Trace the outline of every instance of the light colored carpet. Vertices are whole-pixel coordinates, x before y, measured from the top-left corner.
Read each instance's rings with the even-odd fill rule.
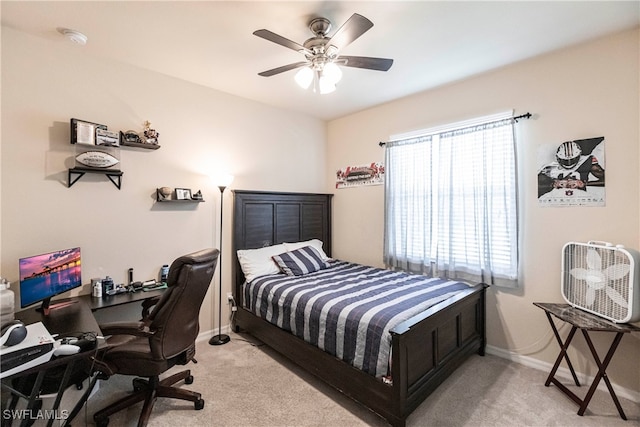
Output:
[[[231,333],[232,342],[221,346],[211,346],[205,341],[198,343],[196,357],[198,364],[188,364],[195,378],[193,384],[183,386],[200,392],[206,403],[203,410],[194,411],[192,403],[161,399],[156,402],[149,425],[153,427],[212,426],[366,426],[381,427],[387,425],[382,419],[304,372],[265,346],[257,347],[247,341],[250,337]],[[597,390],[584,417],[577,415],[578,406],[553,386],[544,387],[547,373],[493,356],[473,356],[436,390],[407,420],[407,427],[436,426],[640,426],[640,405],[625,399],[620,400],[629,421],[621,420],[608,393]],[[131,377],[114,377],[102,383],[99,390],[72,425],[93,425],[92,413],[131,390]],[[135,426],[142,404],[110,417],[110,426],[122,427]],[[574,392],[583,397],[587,389],[583,386]]]

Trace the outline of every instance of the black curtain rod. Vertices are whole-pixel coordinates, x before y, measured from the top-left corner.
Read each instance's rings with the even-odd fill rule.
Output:
[[[528,119],[532,117],[532,114],[528,112],[524,114],[518,116],[512,117],[512,118],[517,124],[519,119]],[[382,147],[386,145],[386,142],[379,142],[379,146]]]

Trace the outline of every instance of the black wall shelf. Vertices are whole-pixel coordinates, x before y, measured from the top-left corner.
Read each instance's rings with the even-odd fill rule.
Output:
[[[174,200],[168,199],[170,200],[164,199],[160,200],[157,200],[157,202],[162,203],[201,203],[205,201],[203,200],[192,199],[182,200]]]
[[[121,183],[123,172],[118,170],[111,170],[88,168],[84,168],[76,167],[68,169],[68,188],[74,184],[83,176],[87,173],[99,174],[103,174],[107,176],[112,183],[120,190],[121,188]]]
[[[160,148],[160,145],[156,144],[145,143],[127,142],[121,141],[119,146],[131,147],[142,148],[152,150],[156,150]]]

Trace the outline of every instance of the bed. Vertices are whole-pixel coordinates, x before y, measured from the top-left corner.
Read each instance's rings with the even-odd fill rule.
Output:
[[[256,303],[250,301],[250,291],[244,285],[246,281],[237,252],[294,242],[320,241],[325,255],[331,256],[331,194],[266,192],[234,190],[232,277],[234,282],[233,292],[237,307],[234,323],[235,330],[250,334],[347,396],[365,406],[385,419],[393,426],[404,426],[409,415],[471,354],[485,355],[485,284],[479,284],[460,289],[452,296],[412,315],[394,326],[388,332],[390,346],[389,375],[381,375],[380,370],[365,369],[305,341],[300,335],[279,327],[253,312]],[[275,279],[269,279],[264,282],[273,283]]]

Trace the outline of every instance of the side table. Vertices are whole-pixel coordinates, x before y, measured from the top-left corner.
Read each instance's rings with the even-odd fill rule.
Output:
[[[586,410],[588,405],[596,390],[600,380],[604,380],[607,387],[621,418],[627,420],[626,416],[614,391],[606,372],[608,366],[624,334],[640,330],[639,328],[630,324],[617,324],[587,312],[573,307],[568,304],[544,303],[533,302],[534,305],[544,310],[561,350],[545,383],[546,387],[552,383],[579,405],[578,415],[582,416]],[[584,398],[581,399],[558,380],[555,375],[562,360],[565,359],[576,385],[580,386],[578,379],[567,353],[568,348],[578,328],[582,333],[599,369],[593,381]],[[616,333],[607,354],[602,361],[598,355],[588,333],[590,331],[598,331]],[[572,326],[565,342],[561,339],[551,315]]]

